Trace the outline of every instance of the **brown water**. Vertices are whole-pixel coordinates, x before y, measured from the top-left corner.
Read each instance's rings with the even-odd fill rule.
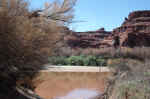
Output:
[[[103,93],[105,88],[105,82],[107,78],[107,77],[111,75],[111,73],[79,73],[75,72],[75,73],[62,72],[58,73],[52,72],[44,72],[34,80],[36,88],[35,91],[38,95],[46,99],[54,99],[56,97],[61,97],[68,96],[68,94],[70,98],[73,92],[73,96],[75,91],[75,93],[76,98],[81,92],[82,97],[83,96],[87,93],[91,93],[90,95],[92,94],[93,97],[93,90],[95,94],[95,91],[99,93]],[[76,94],[77,92],[77,96]],[[88,95],[87,97],[89,97]]]
[[[96,97],[101,95],[101,92],[100,92],[96,90],[84,89],[76,89],[70,92],[65,96],[53,98],[56,99],[92,99]]]

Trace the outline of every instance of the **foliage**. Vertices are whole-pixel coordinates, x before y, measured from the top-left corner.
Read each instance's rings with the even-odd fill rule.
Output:
[[[84,65],[83,60],[83,56],[71,56],[67,59],[65,60],[67,60],[67,64],[70,65],[78,65],[79,66]]]
[[[58,24],[62,22],[61,21],[62,17],[57,17],[57,23],[55,18],[48,19],[48,18],[43,16],[39,17],[36,16],[30,17],[32,14],[28,8],[28,2],[25,1],[27,0],[0,0],[1,5],[0,6],[0,59],[0,88],[1,86],[0,92],[1,94],[4,90],[8,93],[14,89],[17,85],[17,81],[26,79],[26,77],[30,77],[32,79],[38,72],[42,67],[42,65],[48,62],[48,56],[50,56],[55,48],[55,44],[60,37],[60,33],[61,31],[60,27],[64,26],[64,24]],[[65,3],[64,7],[66,7],[66,9],[61,12],[58,12],[63,16],[67,17],[71,17],[69,14],[65,15],[68,11],[72,10],[73,6],[73,5],[68,4],[68,5],[64,2],[68,2],[71,0],[64,0],[63,4]],[[71,18],[67,19],[66,17],[65,22],[70,22]],[[56,0],[55,2],[51,4],[51,6],[55,6],[56,4]],[[57,8],[62,6],[57,4]],[[51,11],[55,11],[54,7]],[[68,7],[67,6],[71,9],[67,9]],[[54,14],[57,16],[57,13]],[[16,97],[13,98],[17,99]]]
[[[103,59],[102,57],[90,56],[81,55],[79,56],[75,56],[61,57],[63,56],[55,57],[49,57],[49,63],[53,65],[66,65],[81,66],[106,66],[106,64],[107,60]]]
[[[109,48],[102,48],[98,49],[92,48],[83,49],[79,48],[73,49],[68,49],[68,48],[64,50],[67,50],[67,53],[66,51],[64,55],[62,51],[61,57],[62,56],[74,55],[77,56],[81,54],[88,55],[97,56],[101,56],[108,59],[121,58],[128,59],[132,59],[144,61],[146,59],[150,59],[150,55],[149,50],[150,52],[150,47],[143,47],[127,48],[123,47],[119,49]]]

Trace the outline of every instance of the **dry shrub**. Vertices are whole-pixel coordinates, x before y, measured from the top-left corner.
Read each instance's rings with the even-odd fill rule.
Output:
[[[150,93],[150,89],[149,85],[150,83],[148,81],[144,81],[144,80],[142,81],[125,81],[121,83],[117,83],[115,86],[113,93],[109,99],[148,99],[150,98],[150,94],[148,93]]]
[[[54,18],[49,20],[47,17],[28,17],[31,13],[28,8],[28,2],[27,2],[23,0],[0,0],[1,3],[0,8],[0,60],[0,72],[1,70],[0,79],[0,88],[1,86],[0,92],[1,94],[4,90],[8,92],[17,85],[17,81],[26,79],[26,77],[30,77],[33,78],[42,67],[43,64],[47,63],[48,56],[52,54],[54,49],[56,48],[55,44],[60,37],[60,35],[59,35],[61,31],[60,27],[65,25],[64,24],[60,24],[62,20],[60,19],[63,17],[57,17],[57,23]],[[61,12],[61,15],[65,14],[72,9],[72,4],[69,11],[69,9],[63,10],[65,12]],[[68,22],[70,22],[71,18],[68,18]],[[56,4],[56,2],[54,2],[51,6]],[[65,23],[67,23],[67,18],[66,17]],[[51,10],[49,11],[55,11],[55,9]],[[69,14],[65,16],[69,17]]]
[[[41,13],[40,14],[45,17],[49,17],[47,18],[51,19],[51,21],[58,23],[62,25],[63,23],[63,25],[67,23],[68,25],[68,23],[72,23],[72,20],[74,16],[74,15],[73,11],[74,12],[73,8],[74,4],[75,6],[76,0],[63,0],[63,1],[62,3],[57,0],[52,3],[48,3],[50,2],[45,3],[45,10]]]
[[[115,56],[118,57],[128,58],[141,60],[144,61],[145,59],[149,59],[150,57],[150,53],[149,55],[150,48],[149,47],[145,47],[139,48],[141,47],[138,47],[134,48],[122,48],[117,52]]]
[[[82,52],[89,55],[93,55],[106,56],[112,56],[114,52],[115,52],[113,48],[105,48],[95,49],[89,48],[85,50]]]
[[[68,54],[77,54],[75,53],[79,54],[90,55],[102,56],[110,58],[126,58],[126,59],[128,58],[142,60],[142,61],[146,59],[150,59],[150,52],[149,54],[150,48],[148,47],[143,47],[139,48],[141,47],[131,48],[124,47],[117,49],[116,49],[109,47],[111,48],[103,48],[97,49],[93,48],[83,49],[70,49],[72,50],[68,52],[71,52]]]
[[[115,68],[114,74],[111,78],[110,76],[111,79],[108,80],[108,86],[106,91],[104,91],[108,94],[106,96],[108,97],[105,99],[149,99],[150,97],[149,92],[150,94],[150,86],[149,88],[150,80],[149,78],[150,74],[150,64],[149,59],[146,59],[144,62],[142,61],[137,60],[133,59],[113,59],[115,60],[110,60],[110,62],[109,63],[114,65],[113,68],[114,70]]]
[[[112,48],[102,48],[98,49],[94,48],[86,48],[88,49],[77,48],[71,49],[73,48],[64,48],[66,49],[62,50],[62,55],[65,55],[63,56],[67,55],[71,56],[72,55],[77,56],[82,54],[83,55],[87,55],[100,56],[111,57],[115,55],[116,51]],[[66,50],[68,51],[65,51]]]

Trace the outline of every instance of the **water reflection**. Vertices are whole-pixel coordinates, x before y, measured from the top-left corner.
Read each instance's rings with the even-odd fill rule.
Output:
[[[75,90],[74,90],[69,93],[65,96],[61,97],[57,97],[54,99],[92,99],[96,97],[101,95],[101,93],[99,91],[86,89],[77,89]]]

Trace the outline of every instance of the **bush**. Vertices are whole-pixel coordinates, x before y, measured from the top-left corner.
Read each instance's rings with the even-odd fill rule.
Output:
[[[117,94],[116,92],[115,94],[116,94],[114,98],[115,99],[149,99],[150,97],[150,93],[149,95],[150,91],[149,82],[147,81],[127,81],[129,82],[125,82],[120,84],[119,85],[116,89]]]
[[[132,59],[139,60],[143,61],[147,59],[150,59],[150,53],[149,55],[150,47],[143,47],[139,48],[141,47],[129,48],[123,47],[119,49],[115,49],[110,47],[111,48],[103,48],[97,49],[91,48],[83,49],[77,48],[79,49],[70,49],[70,51],[68,51],[65,53],[70,52],[66,55],[72,55],[77,56],[83,54],[83,55],[87,55],[98,56],[106,58],[104,59],[117,58]]]
[[[28,77],[32,79],[38,72],[42,67],[42,65],[47,63],[48,61],[48,56],[50,56],[53,52],[56,47],[55,44],[60,37],[60,33],[61,31],[60,27],[64,26],[66,23],[70,23],[72,18],[72,14],[69,14],[72,9],[73,5],[69,2],[72,0],[63,0],[65,1],[61,3],[63,4],[57,5],[60,3],[56,2],[56,1],[49,6],[51,12],[48,12],[44,13],[44,16],[38,17],[39,16],[34,16],[32,12],[28,9],[28,4],[27,0],[0,0],[1,5],[0,6],[0,60],[0,84],[1,90],[0,88],[0,93],[4,93],[7,95],[6,96],[14,90],[18,86],[17,82],[21,80],[25,80]],[[17,99],[17,95],[16,97],[11,97],[10,95],[11,99]],[[51,17],[50,18],[49,13],[52,15],[55,14],[55,16]],[[54,12],[59,11],[56,13]],[[53,12],[55,13],[50,13]],[[4,99],[6,98],[1,98]]]
[[[67,65],[82,66],[84,65],[83,59],[83,56],[70,56],[67,60],[66,58],[67,62]]]
[[[107,87],[105,92],[109,98],[106,99],[149,99],[150,97],[150,86],[149,88],[150,81],[149,77],[150,65],[149,59],[146,59],[144,62],[142,61],[137,60],[128,58],[129,59],[125,59],[121,58],[122,59],[109,59],[108,62],[109,66],[111,66],[113,68],[114,72],[112,76],[108,81],[108,87]]]
[[[49,57],[48,59],[50,64],[55,65],[67,65],[66,61],[66,57],[61,56],[59,57]]]
[[[55,57],[49,57],[49,63],[53,65],[66,65],[81,66],[106,66],[107,64],[107,60],[102,58],[103,57],[89,56],[82,55],[78,56],[74,56],[62,57],[63,56]]]

